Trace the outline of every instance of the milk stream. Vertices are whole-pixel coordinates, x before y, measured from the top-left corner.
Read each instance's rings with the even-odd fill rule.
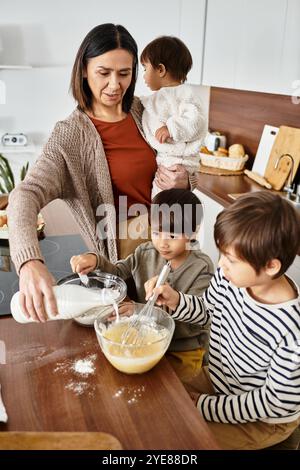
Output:
[[[120,320],[119,312],[118,308],[118,304],[115,302],[113,302],[113,306],[116,316],[116,321],[114,322],[118,323]]]
[[[89,310],[98,306],[102,306],[114,304],[115,306],[117,317],[118,319],[118,309],[116,305],[116,301],[119,296],[119,292],[108,288],[100,289],[89,289],[85,287],[77,285],[65,284],[58,286],[54,286],[53,289],[57,304],[58,311],[58,315],[54,316],[50,310],[50,308],[45,299],[45,309],[49,320],[60,320],[71,319],[84,314]],[[20,323],[27,323],[35,321],[31,318],[26,318],[21,309],[19,300],[20,292],[18,292],[13,295],[10,306],[11,312],[15,320]]]

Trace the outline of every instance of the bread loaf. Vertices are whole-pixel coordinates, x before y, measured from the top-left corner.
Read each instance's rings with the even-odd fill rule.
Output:
[[[213,154],[214,156],[221,157],[227,157],[229,156],[221,151],[217,150],[218,151],[214,151]]]
[[[228,150],[229,154],[229,157],[236,158],[240,158],[244,156],[245,154],[245,150],[242,144],[238,144],[238,143],[230,146]]]

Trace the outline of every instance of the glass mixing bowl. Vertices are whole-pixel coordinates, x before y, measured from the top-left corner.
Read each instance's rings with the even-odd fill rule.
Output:
[[[143,341],[141,345],[139,341],[135,344],[130,344],[130,335],[126,343],[122,344],[123,335],[130,323],[139,313],[145,305],[143,304],[134,303],[132,308],[134,316],[121,316],[119,321],[112,317],[113,312],[111,308],[106,314],[96,319],[94,323],[95,330],[99,344],[108,361],[118,370],[127,374],[142,373],[147,371],[154,367],[160,360],[163,356],[168,348],[174,332],[175,324],[173,318],[159,307],[153,307],[150,318],[142,318],[140,326],[143,325]]]
[[[98,290],[106,288],[112,290],[115,295],[115,303],[118,304],[126,297],[127,291],[127,287],[125,281],[119,277],[108,273],[104,273],[100,271],[95,271],[88,274],[88,284],[87,286],[82,283],[77,273],[71,274],[58,280],[57,285],[68,284],[74,284],[82,286],[88,289]],[[93,326],[95,319],[99,316],[105,315],[108,311],[112,313],[112,309],[111,305],[98,305],[100,306],[89,310],[81,316],[74,318],[74,321],[85,326]]]

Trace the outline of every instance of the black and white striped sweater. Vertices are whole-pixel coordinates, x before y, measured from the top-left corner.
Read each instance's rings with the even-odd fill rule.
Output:
[[[201,395],[196,405],[206,420],[225,423],[245,423],[259,420],[272,423],[281,423],[295,421],[300,415],[300,289],[295,285],[298,294],[297,298],[281,304],[269,305],[257,302],[247,293],[246,289],[233,286],[224,276],[221,269],[218,269],[203,297],[199,297],[180,293],[180,302],[176,310],[172,315],[174,319],[203,325],[210,323],[209,371],[216,395]]]

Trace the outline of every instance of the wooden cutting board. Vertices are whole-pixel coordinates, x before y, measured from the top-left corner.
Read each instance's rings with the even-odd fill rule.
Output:
[[[275,190],[281,190],[285,184],[289,181],[289,175],[291,170],[292,164],[291,158],[286,156],[287,153],[292,157],[294,162],[293,177],[294,179],[300,162],[300,129],[285,126],[281,126],[274,142],[264,176]],[[275,168],[277,162],[277,168]]]

